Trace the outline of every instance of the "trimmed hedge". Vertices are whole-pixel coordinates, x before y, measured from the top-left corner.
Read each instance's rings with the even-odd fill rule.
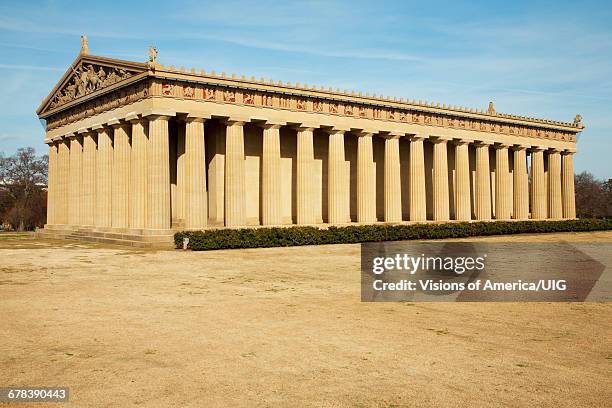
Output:
[[[188,248],[194,250],[208,250],[238,248],[276,247],[291,246],[371,242],[425,239],[460,238],[478,236],[527,233],[544,233],[555,232],[612,230],[612,219],[581,219],[577,220],[545,221],[509,221],[452,223],[438,224],[429,223],[406,225],[360,225],[337,227],[331,226],[326,229],[308,226],[229,229],[215,229],[200,231],[177,232],[174,237],[176,248],[183,248],[183,238],[189,238]]]

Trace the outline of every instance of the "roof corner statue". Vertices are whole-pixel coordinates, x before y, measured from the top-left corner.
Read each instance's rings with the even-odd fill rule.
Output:
[[[490,114],[494,114],[496,113],[495,109],[494,104],[491,100],[488,105],[487,113]]]
[[[85,34],[84,33],[81,37],[81,48],[80,53],[81,55],[85,55],[89,54],[88,40]]]
[[[156,67],[156,60],[158,55],[158,51],[156,47],[151,46],[150,48],[149,46],[148,57],[148,67],[154,70]]]
[[[582,118],[583,117],[579,114],[576,114],[574,121],[574,125],[578,127],[583,127]]]
[[[580,114],[566,122],[500,113],[490,101],[486,110],[352,92],[224,73],[167,66],[157,63],[158,49],[151,45],[145,61],[135,62],[90,55],[86,35],[82,35],[80,53],[36,112],[47,124],[45,141],[49,146],[49,196],[47,233],[76,234],[87,240],[115,239],[146,246],[172,242],[173,231],[184,229],[286,225],[401,223],[436,221],[575,219],[573,164],[577,135],[584,127]]]

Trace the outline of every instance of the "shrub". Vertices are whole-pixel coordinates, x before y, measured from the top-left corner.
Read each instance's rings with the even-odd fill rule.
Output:
[[[323,228],[307,226],[229,229],[215,229],[200,231],[177,232],[174,237],[176,248],[183,248],[183,238],[189,238],[188,248],[194,250],[206,250],[240,248],[272,247],[329,244],[373,242],[424,239],[461,238],[477,236],[528,233],[543,233],[554,232],[612,230],[612,219],[581,219],[577,220],[541,221],[508,221],[431,224],[393,225],[358,225]]]

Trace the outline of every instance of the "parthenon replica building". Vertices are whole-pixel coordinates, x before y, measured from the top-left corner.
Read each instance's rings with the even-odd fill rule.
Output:
[[[43,234],[146,246],[169,242],[175,230],[231,227],[429,222],[487,220],[575,219],[573,159],[577,133],[584,128],[579,115],[570,123],[497,113],[491,103],[486,111],[281,82],[163,66],[157,62],[157,49],[150,48],[148,62],[131,62],[90,55],[85,37],[80,54],[36,112],[46,123],[46,142],[49,147],[48,218]]]

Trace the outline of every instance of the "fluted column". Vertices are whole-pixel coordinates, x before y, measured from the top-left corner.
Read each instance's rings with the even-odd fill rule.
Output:
[[[69,146],[70,140],[63,138],[58,144],[58,189],[57,199],[58,197],[57,220],[57,224],[68,224],[69,194],[69,184],[70,162],[70,148]]]
[[[129,208],[130,152],[129,134],[128,133],[129,124],[113,121],[114,136],[113,147],[113,162],[112,166],[113,180],[111,191],[112,197],[112,217],[111,226],[114,228],[127,228],[129,221]]]
[[[96,207],[94,221],[96,227],[106,228],[111,226],[111,222],[112,216],[111,212],[112,208],[112,172],[113,150],[111,134],[112,129],[107,127],[95,126],[94,128],[98,133],[98,146],[96,160]]]
[[[56,182],[57,178],[57,172],[58,150],[57,144],[53,142],[48,142],[49,151],[48,156],[48,171],[47,194],[47,215],[46,224],[52,225],[57,223],[56,216],[56,208],[57,204],[56,200],[57,190]]]
[[[423,145],[424,137],[414,135],[410,141],[409,169],[410,221],[426,221],[426,198],[425,181],[424,158],[424,149]]]
[[[389,135],[385,137],[384,164],[384,216],[385,222],[402,222],[401,184],[399,141],[400,135]]]
[[[281,172],[280,141],[280,129],[281,125],[275,124],[265,124],[263,128],[262,178],[262,198],[261,203],[262,225],[278,225],[282,224],[281,209]]]
[[[297,129],[297,178],[296,182],[297,208],[297,224],[313,224],[316,222],[315,217],[315,213],[313,173],[314,158],[313,135],[313,128],[307,127],[302,127]]]
[[[204,124],[204,118],[188,117],[186,122],[185,139],[185,175],[185,227],[188,229],[203,229],[207,224],[208,215],[207,206],[206,167]]]
[[[81,224],[90,227],[94,225],[95,206],[96,198],[96,160],[97,152],[96,147],[95,132],[89,132],[84,134],[83,139],[82,190],[81,213]]]
[[[187,191],[186,180],[186,131],[187,123],[180,121],[182,122],[178,122],[178,129],[176,153],[176,203],[171,204],[176,206],[176,212],[175,214],[176,218],[180,220],[185,219],[186,215],[186,189]]]
[[[562,184],[563,206],[563,217],[567,219],[572,219],[576,218],[575,198],[574,179],[573,152],[565,151],[562,156]]]
[[[147,151],[148,139],[146,133],[146,126],[148,121],[134,115],[128,118],[132,127],[131,131],[132,139],[130,154],[131,154],[130,179],[130,214],[129,227],[133,229],[145,229],[147,221],[147,210],[148,180]]]
[[[495,184],[496,184],[495,193],[495,205],[496,209],[495,214],[496,219],[501,220],[509,220],[511,215],[509,176],[509,166],[508,145],[500,144],[495,146],[496,151]]]
[[[532,192],[532,219],[545,219],[547,215],[547,206],[545,182],[543,148],[534,148],[531,155],[532,165],[531,164],[532,174],[531,186]]]
[[[329,223],[334,224],[349,222],[348,205],[348,201],[346,184],[348,181],[346,176],[345,165],[344,131],[335,130],[330,132],[329,136],[328,181],[328,207]]]
[[[226,123],[226,144],[225,167],[225,226],[242,226],[246,225],[245,170],[244,145],[244,132],[243,128],[244,122],[228,120]]]
[[[562,197],[561,166],[561,158],[559,150],[554,149],[549,152],[549,168],[548,172],[549,178],[548,186],[549,212],[548,217],[552,219],[560,219],[563,217],[562,206]]]
[[[448,165],[447,142],[448,140],[444,138],[436,138],[432,140],[434,144],[433,149],[433,202],[434,210],[433,212],[434,220],[439,221],[447,221],[450,219],[449,200]]]
[[[148,116],[149,122],[149,135],[147,149],[147,162],[148,174],[147,183],[148,187],[147,206],[147,221],[146,228],[152,230],[167,230],[171,228],[170,185],[169,150],[169,143],[168,116],[156,115]]]
[[[529,195],[528,176],[526,158],[526,146],[514,146],[514,163],[513,180],[514,184],[513,191],[513,218],[519,220],[528,219],[529,207]]]
[[[373,156],[372,133],[363,132],[357,135],[358,139],[357,162],[357,221],[360,223],[372,223],[376,222],[376,191]]]
[[[491,220],[491,192],[490,177],[489,154],[489,143],[481,142],[476,143],[476,189],[475,193],[476,201],[476,218],[479,220]]]
[[[470,179],[469,158],[468,141],[464,140],[455,141],[456,145],[455,150],[455,176],[456,180],[455,185],[455,216],[456,220],[465,221],[471,220],[471,202]]]
[[[68,222],[71,225],[80,225],[80,205],[82,181],[82,151],[81,136],[77,135],[73,135],[70,139],[69,180],[69,199]]]

